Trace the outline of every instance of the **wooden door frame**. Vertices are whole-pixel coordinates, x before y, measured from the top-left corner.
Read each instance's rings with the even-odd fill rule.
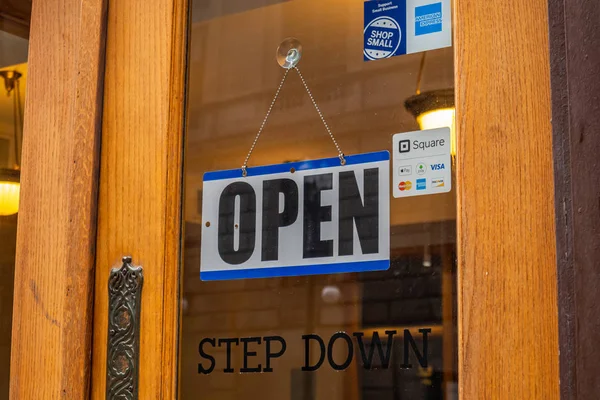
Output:
[[[20,208],[17,233],[12,340],[10,398],[15,399],[53,398],[78,399],[88,398],[89,386],[92,326],[93,275],[95,259],[96,223],[103,79],[106,0],[49,0],[35,1],[32,9],[22,157]]]
[[[458,217],[459,389],[463,399],[521,398],[526,399],[556,399],[559,395],[558,362],[558,338],[553,170],[550,95],[550,71],[547,0],[470,1],[455,0],[455,45]]]
[[[179,321],[183,126],[185,107],[185,73],[187,38],[187,0],[124,0],[111,2],[105,19],[106,0],[37,0],[33,8],[23,157],[21,213],[19,217],[11,373],[11,398],[100,398],[104,397],[107,323],[107,276],[125,254],[144,267],[146,277],[142,309],[142,343],[155,349],[141,361],[157,367],[140,371],[144,383],[140,398],[176,398],[177,389],[177,358]],[[454,14],[458,150],[457,160],[459,263],[459,381],[462,398],[558,398],[558,338],[550,106],[547,0],[484,1],[456,0]],[[527,175],[518,171],[522,162],[528,165]],[[106,36],[106,74],[102,70]],[[100,179],[98,173],[100,141],[102,150]],[[92,329],[96,346],[90,358]],[[524,14],[536,16],[520,24]]]
[[[141,305],[139,399],[176,399],[178,368],[177,361],[180,303],[180,261],[183,137],[185,102],[188,23],[188,0],[121,0],[111,2],[108,13],[105,77],[104,84],[102,147],[97,233],[92,370],[92,399],[104,399],[106,391],[106,344],[108,340],[108,280],[111,269],[120,265],[123,256],[131,256],[135,265],[142,266],[144,277]]]

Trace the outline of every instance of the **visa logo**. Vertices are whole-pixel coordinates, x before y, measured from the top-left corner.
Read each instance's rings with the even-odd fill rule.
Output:
[[[443,163],[439,164],[432,164],[431,167],[432,170],[441,170],[445,169],[445,164]]]

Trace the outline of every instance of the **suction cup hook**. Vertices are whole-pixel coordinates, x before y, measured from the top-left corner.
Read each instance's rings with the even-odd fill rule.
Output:
[[[302,45],[298,39],[294,38],[287,38],[279,45],[276,56],[278,64],[285,69],[290,69],[296,67],[300,60],[302,56]]]

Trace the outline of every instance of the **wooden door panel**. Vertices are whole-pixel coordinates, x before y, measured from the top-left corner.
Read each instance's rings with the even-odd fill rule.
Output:
[[[555,241],[552,164],[547,0],[490,2],[484,1],[456,0],[455,19],[458,151],[459,273],[459,338],[460,392],[463,399],[554,399],[558,398],[558,339]]]
[[[22,153],[21,194],[18,227],[11,358],[11,382],[10,395],[12,399],[67,398],[84,400],[89,392],[90,361],[92,341],[94,247],[95,243],[102,85],[103,75],[106,1],[102,0],[37,1],[31,17],[27,93]]]
[[[131,255],[134,265],[143,266],[144,284],[142,291],[139,368],[139,399],[174,398],[176,369],[178,296],[179,187],[183,108],[183,86],[187,8],[185,1],[160,0],[150,1],[125,0],[111,3],[108,18],[108,25],[100,185],[95,293],[92,399],[104,398],[106,390],[108,295],[107,283],[111,268],[120,266],[122,256]]]

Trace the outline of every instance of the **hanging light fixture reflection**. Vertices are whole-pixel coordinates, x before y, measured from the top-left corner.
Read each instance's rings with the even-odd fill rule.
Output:
[[[20,174],[18,170],[4,169],[0,169],[0,216],[6,216],[18,213],[20,190]]]
[[[451,131],[451,153],[453,157],[456,155],[455,114],[454,89],[452,88],[429,91],[421,93],[420,89],[422,76],[426,53],[423,54],[417,78],[417,85],[416,94],[405,101],[405,107],[416,119],[421,130],[431,129],[443,127],[449,127]]]
[[[13,98],[14,148],[15,155],[14,162],[14,168],[0,168],[0,216],[6,216],[16,214],[19,208],[20,186],[20,146],[22,141],[23,121],[23,112],[21,104],[19,78],[23,75],[15,70],[2,70],[0,74],[4,81],[4,85],[8,96]]]

